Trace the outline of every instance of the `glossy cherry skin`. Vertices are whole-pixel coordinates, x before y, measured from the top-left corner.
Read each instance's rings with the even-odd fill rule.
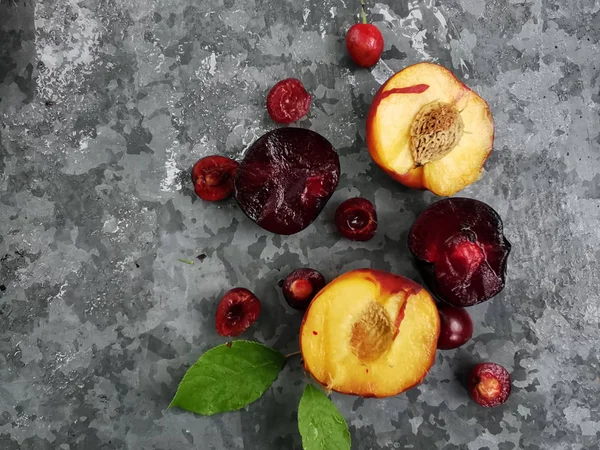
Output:
[[[287,276],[282,287],[284,296],[287,302],[292,308],[300,310],[306,310],[313,299],[316,295],[326,284],[325,279],[321,273],[313,269],[307,268],[302,268],[294,271]]]
[[[440,334],[438,340],[438,344],[437,348],[442,350],[453,349],[462,346],[471,339],[473,332],[473,322],[468,312],[463,308],[444,305],[437,308],[440,316]]]
[[[375,25],[371,24],[358,23],[352,26],[349,30],[346,36],[346,45],[348,52],[355,63],[361,67],[368,68],[374,66],[380,58],[384,48],[384,39],[382,33]]]

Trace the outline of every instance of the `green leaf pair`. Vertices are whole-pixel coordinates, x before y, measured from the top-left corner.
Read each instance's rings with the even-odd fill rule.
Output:
[[[204,353],[186,373],[169,407],[177,407],[203,415],[211,415],[223,412],[239,410],[260,398],[276,379],[287,358],[279,352],[256,342],[236,341],[232,343],[220,345]],[[309,383],[305,389],[299,405],[298,422],[304,450],[350,450],[350,436],[346,422],[331,400],[319,389]]]

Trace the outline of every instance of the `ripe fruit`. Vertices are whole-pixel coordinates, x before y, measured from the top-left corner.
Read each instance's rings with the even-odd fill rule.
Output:
[[[488,205],[478,200],[463,198],[448,198],[434,203],[421,213],[414,223],[409,233],[408,246],[416,261],[417,266],[429,289],[442,300],[454,306],[470,306],[487,300],[498,294],[505,286],[506,267],[511,245],[504,236],[501,217]]]
[[[407,278],[372,269],[362,269],[349,272],[335,279],[319,292],[310,305],[305,315],[300,334],[300,345],[306,370],[320,383],[330,390],[366,397],[384,397],[396,395],[420,383],[434,362],[440,324],[437,309],[429,293],[418,284]]]
[[[294,271],[287,276],[282,287],[284,296],[287,302],[292,308],[300,310],[305,310],[318,292],[324,287],[326,283],[323,275],[314,269],[306,268],[302,268]]]
[[[473,323],[471,318],[467,311],[463,308],[444,305],[444,306],[437,307],[440,317],[440,335],[438,341],[437,348],[442,350],[453,349],[462,346],[471,339],[473,332]]]
[[[338,184],[340,172],[339,157],[332,145],[323,137],[317,133],[306,129],[296,128],[280,128],[267,133],[257,140],[247,152],[238,170],[235,182],[235,196],[241,208],[247,216],[263,228],[274,233],[287,235],[296,233],[302,230],[315,220],[333,193]]]
[[[233,337],[240,335],[256,321],[259,315],[261,307],[260,302],[256,296],[250,291],[244,288],[234,288],[229,291],[223,296],[217,308],[216,317],[216,328],[218,333],[222,336]]]
[[[192,172],[192,180],[194,184],[194,188],[197,195],[204,200],[211,201],[216,201],[228,198],[233,192],[235,174],[239,165],[236,161],[226,157],[218,155],[214,155],[205,157],[197,161],[193,167]]]
[[[391,77],[381,88],[373,100],[367,121],[367,142],[371,158],[394,179],[411,188],[425,188],[440,196],[450,196],[479,179],[482,173],[482,168],[492,149],[494,134],[494,126],[489,107],[485,101],[462,83],[446,68],[430,63],[420,63],[404,69]]]
[[[352,26],[349,30],[346,36],[346,46],[349,54],[355,63],[360,66],[366,68],[374,66],[379,60],[384,48],[384,39],[382,33],[375,25],[367,23],[359,23]]]
[[[505,403],[509,396],[511,391],[511,380],[510,375],[506,369],[498,364],[494,363],[481,363],[474,367],[469,375],[468,382],[468,386],[470,394],[475,401],[480,405],[486,407],[493,407]]]
[[[339,232],[345,238],[357,241],[367,241],[374,237],[377,229],[377,215],[373,204],[367,199],[356,197],[347,200],[340,204],[335,213],[335,222]]]
[[[368,68],[374,66],[380,58],[384,47],[384,38],[380,31],[375,25],[367,23],[367,19],[365,5],[365,1],[361,0],[361,13],[362,23],[353,25],[349,30],[346,36],[346,46],[349,54],[355,63],[362,67]]]
[[[271,118],[276,122],[283,124],[289,124],[295,122],[307,114],[309,110],[311,102],[311,97],[299,80],[294,78],[288,78],[277,83],[270,91],[267,97],[267,110]]]

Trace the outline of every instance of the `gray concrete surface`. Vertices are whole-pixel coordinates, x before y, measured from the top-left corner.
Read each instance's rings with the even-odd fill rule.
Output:
[[[417,214],[436,197],[399,186],[374,166],[365,150],[365,116],[375,91],[391,73],[418,61],[435,61],[448,67],[490,102],[497,127],[495,148],[482,179],[461,193],[490,203],[502,216],[512,248],[506,290],[496,299],[471,309],[476,328],[474,340],[459,350],[442,352],[425,383],[398,397],[379,400],[332,395],[350,425],[354,449],[598,450],[600,435],[599,321],[600,195],[600,3],[596,0],[389,0],[369,5],[370,16],[386,36],[384,60],[371,71],[354,68],[345,53],[343,35],[357,19],[358,0],[43,0],[1,0],[0,5],[0,449],[300,449],[295,412],[305,379],[298,360],[290,362],[268,394],[244,411],[207,418],[165,409],[186,369],[206,349],[223,342],[212,325],[218,297],[232,286],[250,287],[263,300],[263,314],[247,336],[288,352],[296,351],[300,315],[287,308],[276,284],[289,270],[306,265],[320,269],[328,278],[355,267],[375,267],[419,279],[406,250],[407,230]],[[323,133],[340,151],[343,174],[339,189],[315,224],[296,236],[283,237],[264,232],[247,219],[231,200],[219,206],[198,201],[190,185],[188,173],[195,159],[215,152],[238,158],[254,139],[272,127],[263,105],[268,87],[289,75],[300,78],[315,96],[311,114],[298,125]],[[486,411],[470,401],[460,382],[469,365],[481,360],[499,361],[513,373],[514,391],[507,405]],[[340,240],[331,221],[334,209],[344,198],[360,194],[375,201],[380,216],[380,233],[367,244]],[[177,261],[202,254],[207,258],[190,266]]]

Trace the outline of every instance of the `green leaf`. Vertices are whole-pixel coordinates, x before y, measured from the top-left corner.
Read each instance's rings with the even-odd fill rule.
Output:
[[[178,388],[177,392],[169,407],[177,407],[203,415],[211,415],[223,412],[238,410],[260,398],[277,377],[285,362],[285,357],[280,353],[257,342],[241,341],[220,345],[204,353],[186,373]]]
[[[343,416],[332,402],[321,390],[310,384],[308,384],[305,389],[299,405],[298,418],[298,424],[304,450],[349,450],[351,447],[351,439],[347,424]]]

